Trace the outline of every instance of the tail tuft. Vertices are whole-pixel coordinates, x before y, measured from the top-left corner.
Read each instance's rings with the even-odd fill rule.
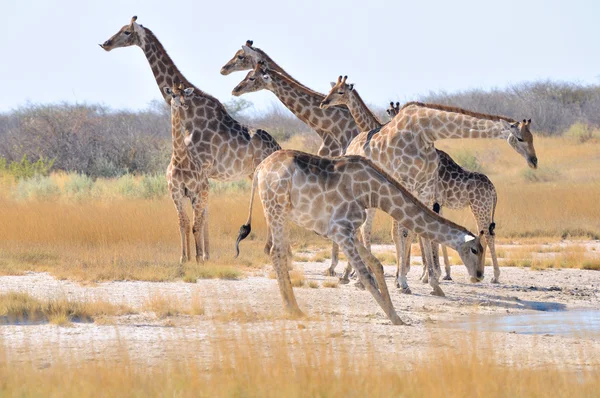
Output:
[[[251,231],[251,225],[249,224],[245,224],[240,227],[240,228],[238,236],[236,243],[236,254],[235,258],[237,258],[238,257],[240,252],[239,247],[239,243],[249,235]]]
[[[437,214],[441,213],[440,212],[441,207],[439,203],[435,202],[433,206],[433,211]]]
[[[489,226],[489,231],[490,235],[494,236],[495,234],[494,230],[495,230],[496,225],[495,222],[492,222]]]

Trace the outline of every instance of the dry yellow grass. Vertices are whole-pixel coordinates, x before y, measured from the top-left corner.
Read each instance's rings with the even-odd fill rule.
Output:
[[[322,286],[326,288],[338,288],[339,286],[339,281],[335,279],[327,279],[322,282]]]
[[[528,396],[545,397],[556,396],[583,397],[596,396],[600,388],[600,367],[594,367],[598,357],[582,349],[581,360],[591,365],[588,369],[574,373],[558,364],[526,369],[520,362],[504,362],[491,348],[473,351],[466,337],[463,346],[412,358],[414,362],[409,371],[398,368],[397,363],[384,360],[371,348],[360,354],[343,344],[331,344],[331,338],[339,338],[339,333],[324,334],[312,331],[304,324],[297,325],[303,335],[291,342],[286,331],[278,330],[260,338],[242,332],[240,336],[202,342],[203,347],[209,347],[215,360],[207,365],[195,360],[182,360],[175,351],[165,358],[159,359],[155,366],[140,365],[127,357],[127,342],[121,341],[121,357],[114,361],[98,358],[93,361],[80,361],[58,353],[54,354],[52,366],[39,369],[33,361],[23,360],[16,362],[7,361],[4,343],[0,345],[0,396],[135,396],[284,397],[390,396],[499,397]]]
[[[83,281],[126,280],[166,281],[180,277],[178,262],[180,249],[176,212],[168,196],[150,200],[126,198],[118,195],[117,182],[98,180],[103,195],[75,201],[66,197],[51,201],[35,200],[16,200],[10,192],[16,187],[13,180],[3,179],[0,184],[0,254],[0,274],[19,274],[29,270],[50,272],[57,277]],[[560,170],[560,176],[555,180],[544,183],[529,183],[521,175],[527,166],[505,143],[495,140],[447,140],[439,145],[450,153],[459,149],[477,154],[498,190],[499,201],[496,213],[497,235],[499,241],[516,238],[541,243],[568,237],[598,237],[600,233],[600,208],[596,202],[600,192],[597,176],[600,172],[600,161],[597,155],[600,145],[596,142],[580,145],[568,139],[535,137],[541,171],[546,166]],[[240,225],[246,221],[249,195],[243,186],[228,191],[225,185],[210,197],[211,260],[207,265],[185,264],[184,279],[191,282],[204,277],[239,278],[246,269],[271,263],[263,251],[265,236],[265,223],[260,204],[256,206],[253,217],[253,232],[241,245],[241,256],[233,260],[235,239]],[[295,252],[300,248],[314,247],[322,248],[312,260],[325,260],[329,255],[329,242],[304,229],[290,226],[290,238]],[[378,211],[373,236],[374,243],[390,243],[391,218]],[[475,223],[469,210],[447,211],[445,216],[475,231]],[[62,174],[52,177],[58,186],[64,185],[68,176]],[[418,245],[413,245],[413,254],[418,255]]]
[[[0,319],[5,318],[7,322],[48,322],[63,326],[69,325],[72,321],[90,322],[98,318],[109,316],[114,316],[134,313],[134,311],[125,305],[117,305],[101,300],[70,300],[65,298],[47,299],[42,300],[33,297],[27,293],[19,292],[9,292],[0,294]]]

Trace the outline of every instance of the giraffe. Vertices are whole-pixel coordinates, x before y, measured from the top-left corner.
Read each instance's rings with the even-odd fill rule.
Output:
[[[358,156],[347,156],[327,158],[291,150],[282,150],[271,155],[258,166],[253,180],[248,220],[240,229],[235,248],[239,255],[239,242],[251,232],[251,219],[254,194],[257,184],[266,220],[273,237],[271,256],[285,308],[294,315],[303,315],[295,299],[286,267],[292,261],[287,249],[286,221],[290,220],[299,225],[335,241],[341,248],[356,271],[360,280],[395,326],[403,323],[391,301],[384,277],[382,264],[360,242],[355,235],[365,219],[365,209],[378,208],[389,214],[402,225],[422,235],[448,245],[458,251],[473,281],[483,280],[483,248],[480,242],[482,234],[475,236],[466,229],[439,216],[421,203],[394,179],[368,159]],[[375,277],[367,270],[364,261],[369,265]]]
[[[170,97],[171,109],[172,143],[172,157],[166,172],[168,187],[178,214],[179,220],[181,243],[181,254],[180,265],[191,258],[190,245],[190,221],[185,210],[185,199],[189,198],[192,204],[194,219],[194,224],[201,223],[203,212],[202,204],[207,202],[207,198],[201,196],[208,192],[207,180],[203,173],[202,169],[191,156],[186,145],[180,118],[179,109],[186,110],[190,107],[186,102],[186,98],[192,95],[194,88],[184,89],[182,85],[171,88],[166,85],[162,90]]]
[[[293,80],[293,77],[289,74],[266,54],[263,50],[253,46],[253,40],[247,40],[240,50],[236,52],[230,61],[229,61],[221,68],[220,73],[223,75],[228,75],[233,72],[240,71],[253,70],[258,62],[262,62],[270,69],[280,73]]]
[[[530,131],[530,121],[518,122],[507,117],[483,114],[453,107],[415,102],[409,102],[403,106],[391,122],[377,130],[363,132],[353,140],[347,150],[347,154],[361,155],[370,159],[383,169],[388,171],[403,185],[429,206],[433,205],[436,193],[439,158],[433,144],[436,140],[452,138],[499,138],[506,139],[511,147],[525,159],[531,168],[537,168],[537,158],[533,144],[533,136]],[[393,239],[396,246],[397,262],[401,268],[399,283],[404,293],[411,293],[406,278],[409,267],[408,249],[415,233],[405,230],[400,232],[398,223],[394,222],[393,231]],[[345,103],[349,103],[348,96],[354,95],[354,86],[349,86],[343,78],[339,78],[324,101],[324,107]],[[428,261],[436,259],[437,243],[433,244],[424,244],[425,257]],[[435,293],[437,290],[439,273],[427,278]],[[437,261],[433,265],[437,272],[438,266]]]
[[[323,110],[320,105],[325,96],[307,88],[299,83],[286,73],[275,70],[269,69],[261,58],[247,75],[245,79],[234,88],[232,94],[236,96],[265,89],[272,91],[291,112],[317,132],[323,142],[317,153],[320,156],[338,156],[345,153],[346,148],[354,137],[360,132],[353,118],[348,109],[341,107],[334,107]],[[339,249],[334,242],[332,246],[331,265],[330,269],[335,269],[339,261]],[[231,64],[240,56],[236,56],[221,69],[237,70],[237,63]],[[244,51],[255,51],[244,46]],[[269,57],[269,65],[277,65],[272,62]],[[367,246],[370,251],[370,242],[367,242]],[[278,65],[277,69],[282,70]]]
[[[499,283],[500,272],[495,249],[495,226],[494,217],[497,200],[497,195],[495,187],[489,178],[484,174],[470,171],[461,167],[444,151],[436,149],[439,158],[438,175],[438,182],[436,192],[436,202],[440,207],[440,214],[442,214],[442,208],[457,209],[462,209],[469,206],[479,229],[484,231],[485,237],[484,241],[489,247],[494,270],[494,276],[490,282]],[[451,280],[451,269],[446,247],[442,245],[446,275],[444,280]],[[387,112],[392,119],[400,111],[400,104],[391,102]],[[398,279],[399,273],[397,269],[396,279],[397,287],[401,287]]]
[[[180,108],[178,113],[185,133],[185,144],[191,158],[202,171],[204,178],[222,181],[230,181],[252,176],[257,165],[271,153],[282,148],[267,132],[259,129],[253,131],[241,124],[230,116],[221,102],[192,85],[178,69],[154,34],[148,29],[136,23],[138,17],[134,16],[129,24],[122,27],[119,31],[100,46],[107,51],[117,48],[136,45],[144,51],[163,97],[168,104],[172,97],[162,87],[172,87],[175,83],[181,84],[187,89],[193,89],[185,100],[188,109]],[[203,217],[199,217],[192,228],[196,244],[196,261],[209,260],[208,213],[206,202],[208,195],[208,183],[205,191],[201,196],[203,209]]]

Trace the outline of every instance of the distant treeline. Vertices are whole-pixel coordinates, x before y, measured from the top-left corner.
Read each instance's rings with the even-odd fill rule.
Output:
[[[11,112],[0,114],[0,159],[7,164],[23,161],[24,157],[34,162],[41,158],[50,161],[53,169],[80,173],[95,177],[109,177],[132,173],[163,173],[169,161],[170,153],[170,109],[161,101],[155,101],[144,111],[113,110],[102,105],[76,104],[27,105]],[[432,93],[417,100],[453,105],[476,111],[509,116],[517,119],[532,118],[535,132],[547,135],[558,135],[564,133],[573,124],[579,122],[596,127],[600,125],[600,86],[587,86],[571,83],[548,82],[522,83],[502,90],[472,90],[452,94],[444,93]],[[273,105],[266,113],[251,112],[252,104],[244,99],[238,99],[225,104],[232,115],[242,122],[257,127],[264,128],[281,141],[301,133],[318,140],[315,134],[309,133],[309,128],[279,104]],[[382,107],[374,107],[379,116],[384,113]]]

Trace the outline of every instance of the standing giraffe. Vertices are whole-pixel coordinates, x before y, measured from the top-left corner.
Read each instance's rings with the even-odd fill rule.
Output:
[[[444,207],[451,209],[462,209],[468,206],[476,220],[478,230],[483,230],[485,235],[485,243],[489,245],[494,271],[494,276],[490,282],[499,283],[500,272],[495,249],[495,226],[494,217],[497,200],[497,195],[495,187],[489,178],[483,174],[466,170],[456,163],[446,152],[436,149],[439,157],[438,176],[438,183],[436,191],[436,201],[440,206],[440,215]],[[442,245],[446,274],[444,280],[451,280],[451,269],[446,246]],[[391,102],[387,113],[392,119],[400,111],[400,104]],[[399,278],[399,270],[396,271],[397,287],[400,287]],[[531,120],[524,123],[529,124]]]
[[[267,223],[273,237],[271,256],[284,304],[287,310],[295,315],[302,315],[295,298],[287,269],[292,259],[287,249],[286,220],[291,220],[298,225],[311,230],[336,242],[342,249],[364,286],[373,296],[393,324],[403,324],[392,304],[384,277],[382,264],[356,239],[357,229],[365,222],[365,209],[378,208],[389,214],[402,225],[428,238],[444,243],[458,251],[473,281],[483,280],[484,251],[479,238],[462,227],[442,218],[423,205],[394,179],[367,159],[359,156],[346,156],[334,158],[326,158],[290,150],[283,150],[271,155],[258,166],[253,181],[248,221],[240,229],[236,249],[239,255],[238,243],[251,232],[251,219],[254,194],[257,184]],[[374,282],[363,261],[367,262],[376,277]]]
[[[229,115],[223,105],[217,99],[193,86],[178,69],[154,34],[150,30],[136,23],[137,17],[134,16],[129,24],[124,26],[114,35],[100,46],[107,51],[121,47],[138,46],[144,51],[162,95],[168,104],[171,98],[162,87],[171,87],[176,83],[192,89],[190,96],[184,100],[189,108],[179,110],[182,126],[186,135],[185,142],[191,157],[202,172],[205,178],[221,181],[230,181],[252,176],[257,165],[270,154],[282,148],[267,132],[260,130],[251,130],[238,122]],[[206,192],[200,197],[203,203],[193,206],[203,206],[202,216],[195,221],[193,231],[196,242],[196,261],[209,259],[209,248],[207,212],[208,185],[206,182]]]
[[[164,93],[170,97],[171,109],[172,143],[172,156],[166,173],[169,190],[177,211],[179,219],[181,242],[181,264],[191,259],[190,244],[190,222],[184,207],[186,198],[189,198],[192,204],[194,216],[194,225],[201,222],[203,215],[202,203],[206,203],[207,197],[201,197],[208,192],[207,179],[203,174],[202,168],[196,164],[185,144],[185,138],[181,124],[180,109],[186,111],[189,107],[187,98],[192,95],[194,88],[184,89],[182,85],[171,88],[164,86]]]
[[[326,109],[321,109],[320,104],[326,96],[305,87],[285,73],[269,69],[261,58],[247,75],[233,90],[232,94],[236,96],[265,89],[272,91],[291,112],[316,131],[323,141],[318,151],[318,156],[339,156],[344,154],[349,143],[360,132],[351,114],[346,107],[334,107]],[[331,269],[335,269],[339,261],[339,249],[334,241],[332,246]],[[367,242],[367,246],[370,251],[370,242]],[[232,59],[224,68],[231,64]],[[271,60],[269,65],[275,65]]]
[[[415,102],[409,102],[402,107],[394,119],[379,130],[365,131],[355,138],[347,149],[347,154],[361,155],[367,157],[388,172],[410,191],[416,194],[422,202],[429,206],[433,205],[437,183],[438,154],[433,144],[436,140],[454,138],[497,138],[506,139],[511,147],[527,160],[528,165],[533,168],[537,168],[537,160],[528,121],[521,123],[506,117],[484,114],[453,107]],[[414,233],[406,230],[400,231],[398,223],[394,222],[393,231],[393,239],[396,246],[397,262],[401,267],[399,283],[404,293],[410,293],[406,278],[409,267],[408,249],[414,237]],[[322,105],[326,107],[344,102],[349,103],[347,97],[353,95],[354,87],[346,84],[345,79],[339,78]],[[437,244],[423,244],[426,259],[433,261]],[[440,291],[437,273],[428,279],[435,292]],[[433,263],[437,271],[437,263]]]

